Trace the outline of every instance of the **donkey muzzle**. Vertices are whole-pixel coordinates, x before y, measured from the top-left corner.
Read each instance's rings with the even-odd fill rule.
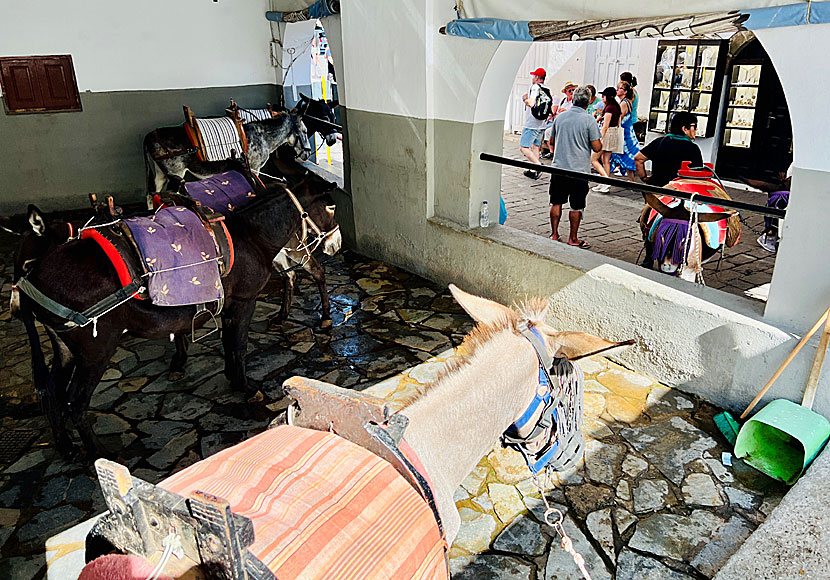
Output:
[[[341,247],[342,242],[342,238],[340,232],[339,225],[326,239],[324,245],[323,250],[325,254],[331,256],[337,253]]]

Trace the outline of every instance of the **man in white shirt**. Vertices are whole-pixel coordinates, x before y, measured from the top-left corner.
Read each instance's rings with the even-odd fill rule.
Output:
[[[525,105],[525,121],[520,141],[520,150],[531,163],[540,164],[540,148],[547,119],[538,119],[531,113],[531,107],[535,104],[540,88],[546,77],[546,70],[540,67],[531,72],[532,84],[528,92],[522,98]],[[537,180],[541,175],[540,171],[526,170],[523,175]]]

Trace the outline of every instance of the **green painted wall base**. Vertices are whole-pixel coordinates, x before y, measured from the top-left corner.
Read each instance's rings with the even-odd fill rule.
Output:
[[[268,102],[276,103],[281,86],[269,84],[257,85],[157,91],[87,92],[81,94],[82,112],[0,115],[0,214],[23,213],[28,203],[38,204],[46,211],[83,207],[88,204],[87,193],[112,194],[119,203],[137,202],[144,198],[145,178],[142,144],[144,136],[156,127],[181,123],[183,119],[182,105],[186,104],[199,116],[220,116],[232,97],[240,106],[248,108],[262,107]]]

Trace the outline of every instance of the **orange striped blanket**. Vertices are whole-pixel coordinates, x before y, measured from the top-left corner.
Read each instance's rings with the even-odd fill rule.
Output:
[[[334,434],[291,426],[280,426],[260,434],[243,443],[220,452],[162,481],[159,486],[184,497],[199,489],[227,500],[233,512],[250,518],[254,524],[255,542],[247,549],[281,580],[447,579],[443,542],[431,510],[421,497],[389,463],[366,450]]]

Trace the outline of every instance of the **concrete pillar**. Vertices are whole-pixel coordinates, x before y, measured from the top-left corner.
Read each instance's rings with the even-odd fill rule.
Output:
[[[808,328],[830,304],[830,264],[825,253],[830,244],[830,228],[826,227],[830,210],[830,134],[823,123],[817,122],[813,108],[805,105],[805,101],[830,92],[830,80],[814,57],[830,36],[830,24],[758,30],[756,35],[772,60],[788,99],[794,138],[794,170],[790,202],[784,225],[765,316],[771,322],[798,328]]]

